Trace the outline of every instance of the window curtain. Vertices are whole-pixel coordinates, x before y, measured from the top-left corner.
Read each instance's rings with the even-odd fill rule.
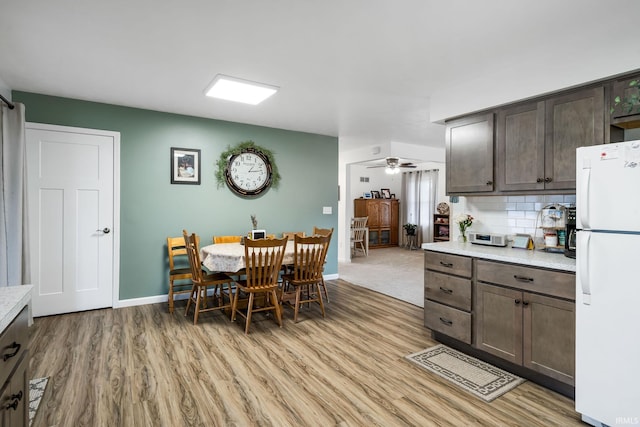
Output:
[[[433,242],[433,215],[435,211],[437,197],[438,177],[438,169],[433,170],[403,172],[402,179],[402,200],[400,217],[401,221],[400,227],[407,223],[417,224],[417,241],[419,246],[422,242]],[[407,245],[407,240],[406,233],[403,228],[399,228],[402,232],[402,245]]]
[[[25,106],[17,102],[14,109],[10,109],[5,104],[1,102],[0,117],[0,281],[0,286],[11,286],[31,283],[28,241],[28,217],[26,189],[27,188],[25,122]]]

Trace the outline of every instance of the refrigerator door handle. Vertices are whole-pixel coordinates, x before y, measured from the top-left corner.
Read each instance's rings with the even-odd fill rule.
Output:
[[[582,294],[582,301],[584,305],[590,305],[591,301],[591,291],[589,271],[589,263],[587,262],[590,237],[591,237],[591,232],[585,231],[580,231],[581,237],[578,241],[580,246],[576,248],[576,252],[581,254],[580,271],[579,271]]]
[[[590,187],[591,169],[589,163],[588,167],[583,167],[581,170],[582,174],[581,179],[582,183],[579,196],[581,202],[579,208],[581,209],[577,209],[577,213],[580,218],[581,228],[586,229],[590,229],[589,218],[589,201]]]

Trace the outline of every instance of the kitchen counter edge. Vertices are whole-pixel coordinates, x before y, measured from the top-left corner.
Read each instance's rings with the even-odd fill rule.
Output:
[[[31,294],[33,285],[24,285],[20,286],[16,286],[0,287],[0,333],[2,333],[11,323],[14,319],[26,305],[30,306],[31,300]],[[29,306],[29,324],[32,323],[31,311]]]
[[[421,247],[426,250],[451,254],[498,261],[563,271],[575,273],[576,269],[575,259],[566,257],[561,253],[552,253],[539,250],[529,250],[506,247],[497,247],[467,243],[453,242],[435,242],[433,243],[423,243]]]

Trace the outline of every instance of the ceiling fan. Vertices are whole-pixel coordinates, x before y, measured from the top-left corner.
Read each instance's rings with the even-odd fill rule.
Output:
[[[386,167],[386,173],[392,174],[396,174],[400,172],[400,168],[416,168],[417,166],[410,162],[403,162],[401,163],[399,158],[395,157],[388,157],[384,160],[386,160],[386,164],[377,165],[373,166],[369,166],[368,168],[375,168]]]

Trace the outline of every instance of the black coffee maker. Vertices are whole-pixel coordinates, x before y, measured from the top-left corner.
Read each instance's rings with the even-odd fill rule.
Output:
[[[570,207],[566,209],[565,244],[565,248],[564,253],[566,257],[572,258],[576,258],[576,231],[577,233],[576,224],[576,207]]]

